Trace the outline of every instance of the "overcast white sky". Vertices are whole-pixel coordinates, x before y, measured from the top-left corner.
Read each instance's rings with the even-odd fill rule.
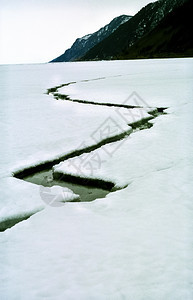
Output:
[[[122,14],[133,15],[139,11],[144,6],[150,2],[154,2],[155,0],[76,0],[0,0],[0,64],[15,63],[36,63],[47,62],[63,53],[68,48],[72,45],[76,38],[96,31],[101,27],[110,22],[113,18]]]

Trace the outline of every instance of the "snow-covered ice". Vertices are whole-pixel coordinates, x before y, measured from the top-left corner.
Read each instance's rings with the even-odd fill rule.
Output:
[[[98,76],[99,79],[94,81],[82,82],[64,87],[58,90],[59,93],[63,93],[69,95],[71,99],[78,99],[99,102],[123,103],[137,105],[133,98],[129,98],[129,102],[126,102],[128,98],[135,90],[141,98],[142,97],[144,104],[157,107],[159,106],[164,107],[182,104],[186,103],[192,94],[192,76],[187,77],[187,72],[191,72],[191,59],[179,60],[177,64],[175,59],[166,60],[168,59],[156,60],[149,60],[147,65],[147,60],[133,60],[128,63],[123,61],[122,66],[123,70],[121,70],[117,67],[117,71],[112,70],[112,72],[110,76]],[[116,66],[118,66],[118,62],[114,62]]]
[[[193,59],[175,59],[74,63],[24,66],[1,66],[1,75],[5,77],[1,90],[2,98],[1,123],[4,131],[1,146],[1,211],[0,218],[41,210],[27,220],[20,223],[0,234],[0,293],[1,299],[77,299],[180,300],[193,300],[193,256],[192,246],[193,218],[193,184],[193,150],[192,116],[193,112]],[[109,194],[105,199],[100,199],[90,202],[67,203],[57,207],[46,206],[40,195],[40,187],[8,176],[14,171],[26,165],[35,164],[42,160],[47,160],[73,150],[83,142],[89,143],[91,136],[109,116],[118,123],[121,128],[126,128],[125,113],[117,114],[116,108],[88,105],[55,100],[50,96],[43,94],[47,88],[77,80],[77,84],[67,86],[62,89],[73,98],[94,101],[122,103],[135,91],[150,107],[168,107],[167,114],[150,121],[154,125],[149,129],[133,133],[127,139],[104,146],[92,152],[102,158],[100,168],[94,170],[93,177],[111,180],[119,186],[128,186],[123,189]],[[85,79],[93,79],[105,76],[103,80],[80,82]],[[66,162],[59,167],[66,169]]]
[[[191,124],[187,125],[187,121],[189,121],[189,111],[191,111],[192,105],[191,103],[185,106],[181,106],[174,112],[172,108],[166,110],[167,115],[162,115],[153,120],[148,121],[153,124],[153,127],[144,131],[138,131],[133,133],[123,140],[102,146],[101,148],[91,152],[89,154],[83,154],[79,157],[72,158],[54,166],[54,171],[72,175],[113,181],[118,187],[123,187],[137,178],[143,176],[147,176],[147,174],[167,169],[180,164],[182,160],[186,161],[190,164],[193,159],[193,134]],[[190,176],[189,181],[192,182],[192,177]],[[90,162],[90,167],[88,167],[88,162]],[[186,173],[181,176],[186,176]],[[95,160],[92,159],[94,156]]]
[[[90,79],[104,75],[103,68],[96,69],[89,72],[89,64],[71,63],[64,64],[27,65],[3,66],[0,67],[1,85],[0,93],[1,105],[1,121],[0,125],[1,129],[0,154],[0,178],[4,178],[0,185],[0,216],[9,218],[17,213],[21,214],[26,213],[27,207],[29,214],[45,206],[38,194],[33,202],[27,205],[29,199],[33,198],[33,189],[39,191],[39,187],[33,187],[28,186],[20,197],[17,203],[23,201],[18,211],[16,201],[17,187],[14,193],[14,183],[17,179],[12,179],[11,189],[9,177],[13,173],[24,168],[36,165],[43,161],[48,161],[66,154],[80,148],[85,148],[85,141],[88,146],[96,143],[90,135],[109,117],[114,119],[117,115],[113,108],[107,107],[103,108],[80,104],[54,100],[53,96],[46,94],[48,88],[56,86],[74,80]],[[124,120],[120,118],[115,121],[118,124],[119,132],[128,130],[129,128]],[[110,69],[104,73],[109,77]],[[23,187],[27,183],[23,183]]]

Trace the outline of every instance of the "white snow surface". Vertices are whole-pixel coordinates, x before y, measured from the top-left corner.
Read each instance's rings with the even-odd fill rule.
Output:
[[[31,217],[0,234],[0,299],[82,299],[175,300],[193,300],[192,282],[193,274],[192,234],[193,230],[193,184],[193,150],[192,116],[193,112],[193,59],[189,59],[174,59],[98,62],[21,66],[1,66],[2,85],[1,90],[1,121],[3,136],[1,143],[1,207],[1,217],[11,215],[27,213],[45,208]],[[168,107],[167,114],[154,119],[152,128],[134,133],[124,140],[102,148],[92,152],[104,160],[98,169],[94,170],[93,177],[111,180],[119,186],[128,186],[124,189],[111,193],[104,199],[99,199],[92,202],[70,203],[56,207],[45,205],[41,198],[38,186],[9,177],[12,171],[37,162],[55,157],[74,149],[82,142],[88,142],[93,131],[98,129],[109,116],[122,127],[126,128],[125,114],[118,115],[115,108],[107,108],[54,100],[51,96],[44,95],[45,89],[63,83],[105,77],[104,80],[81,82],[64,88],[66,94],[79,99],[122,103],[135,91],[139,95],[138,100],[152,107]],[[128,101],[137,101],[132,95]]]
[[[87,82],[80,82],[62,88],[58,90],[59,93],[63,93],[69,95],[71,99],[78,99],[99,102],[124,103],[130,105],[136,105],[136,101],[131,96],[134,91],[142,98],[139,104],[155,107],[168,107],[181,104],[185,104],[192,95],[192,76],[187,77],[187,72],[190,73],[191,63],[191,59],[180,59],[176,61],[175,59],[151,60],[148,61],[144,60],[133,60],[128,63],[127,61],[122,62],[122,71],[118,67],[116,73],[112,71],[111,75],[105,78],[105,74],[96,80]],[[114,62],[116,67],[119,62]]]
[[[79,148],[85,148],[85,143],[88,146],[96,143],[91,136],[101,125],[108,118],[116,118],[116,122],[119,126],[119,133],[128,130],[127,122],[121,118],[117,118],[117,114],[114,108],[106,107],[103,108],[95,106],[54,100],[53,96],[46,94],[48,88],[56,86],[74,80],[90,79],[101,76],[101,74],[109,76],[110,70],[103,72],[104,67],[100,66],[97,70],[90,71],[90,64],[72,63],[66,63],[62,64],[28,65],[0,66],[0,72],[1,86],[0,90],[1,108],[1,119],[0,124],[1,132],[0,165],[0,179],[5,178],[0,184],[0,220],[14,216],[16,213],[21,214],[25,214],[28,206],[28,213],[38,211],[40,207],[44,207],[44,203],[40,197],[36,195],[36,200],[31,201],[30,205],[28,205],[29,199],[34,198],[32,195],[35,188],[39,192],[39,186],[31,187],[28,184],[23,195],[19,197],[18,203],[24,203],[20,206],[18,211],[15,198],[18,192],[16,183],[16,192],[13,185],[10,189],[10,181],[8,178],[13,173],[19,170],[59,157]],[[15,179],[11,182],[14,185]],[[22,186],[26,186],[25,181]],[[14,205],[15,211],[12,210]]]
[[[86,40],[93,34],[89,34],[87,35],[86,35],[79,39],[82,40]]]

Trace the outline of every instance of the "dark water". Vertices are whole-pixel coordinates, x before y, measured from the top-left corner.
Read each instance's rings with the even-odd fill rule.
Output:
[[[13,218],[0,222],[0,232],[2,232],[9,228],[13,227],[16,224],[20,222],[28,219],[33,214],[29,214],[31,215],[27,215],[22,217]]]
[[[68,182],[59,180],[53,179],[52,174],[52,170],[50,169],[48,170],[43,171],[21,178],[24,180],[28,182],[32,183],[45,187],[51,187],[55,185],[62,186],[60,187],[68,188],[74,192],[76,194],[80,196],[81,197],[74,201],[78,202],[81,201],[83,202],[88,201],[92,201],[98,198],[104,198],[108,193],[109,195],[110,191],[101,188],[83,185]],[[14,218],[1,222],[0,223],[0,232],[2,232],[20,222],[29,218],[32,214],[30,215],[26,215],[22,217]],[[45,202],[49,203],[49,198],[46,197]]]
[[[51,187],[55,185],[59,185],[59,186],[68,188],[80,196],[80,200],[78,201],[92,201],[98,198],[104,198],[110,191],[101,188],[83,185],[78,184],[59,180],[53,179],[52,174],[52,170],[46,170],[24,177],[23,180],[36,184],[41,185],[47,187]]]

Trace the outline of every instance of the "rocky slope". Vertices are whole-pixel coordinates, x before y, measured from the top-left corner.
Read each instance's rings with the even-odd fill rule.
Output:
[[[120,16],[115,18],[107,25],[103,27],[96,32],[92,34],[89,34],[80,38],[76,39],[76,40],[70,49],[66,50],[62,55],[51,61],[52,62],[62,62],[73,61],[79,59],[84,55],[92,48],[106,38],[116,30],[120,25],[125,23],[126,22],[131,19],[131,16],[126,15],[122,15]]]
[[[157,27],[152,31],[148,34],[143,37],[137,42],[133,46],[126,49],[116,58],[122,59],[137,58],[143,58],[166,57],[184,57],[193,56],[193,35],[192,18],[193,4],[192,0],[190,0],[181,6],[175,9],[165,17]]]
[[[146,34],[150,32],[171,12],[177,7],[181,6],[181,5],[188,0],[160,0],[149,4],[143,8],[133,17],[130,20],[123,24],[115,31],[109,36],[95,46],[86,53],[82,59],[83,60],[95,60],[112,59],[118,56],[126,49],[132,46]]]

